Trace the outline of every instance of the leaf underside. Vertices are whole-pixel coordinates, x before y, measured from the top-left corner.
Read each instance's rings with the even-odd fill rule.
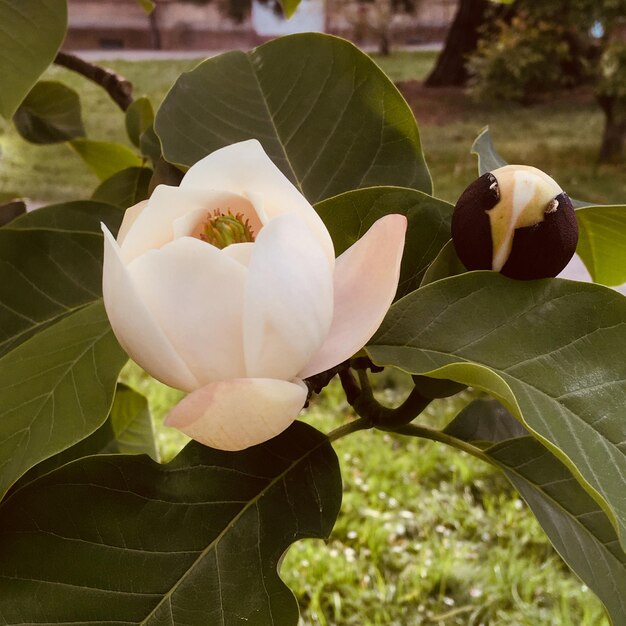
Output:
[[[626,343],[626,300],[621,294],[597,285],[554,279],[535,281],[513,281],[492,272],[471,272],[433,283],[407,296],[393,305],[381,328],[367,349],[374,362],[381,365],[394,365],[412,373],[450,379],[483,389],[505,404],[577,477],[610,517],[623,544],[626,537],[626,434],[624,427],[624,407],[626,403],[626,364],[619,351]]]
[[[582,487],[565,465],[528,433],[513,415],[495,400],[477,400],[466,407],[446,429],[446,433],[467,442],[483,445],[487,443],[484,453],[500,467],[528,504],[556,549],[571,568],[602,601],[616,626],[626,622],[626,554],[622,549],[614,529],[607,515]]]

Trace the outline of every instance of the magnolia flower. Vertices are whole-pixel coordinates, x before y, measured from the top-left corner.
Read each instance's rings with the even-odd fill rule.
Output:
[[[216,151],[189,168],[179,187],[159,185],[149,199],[127,209],[116,241],[104,225],[105,244],[103,282],[104,303],[116,337],[129,355],[152,376],[171,386],[190,393],[169,413],[166,423],[208,446],[225,450],[239,450],[266,441],[289,427],[306,402],[307,388],[303,379],[331,368],[358,352],[376,331],[396,293],[406,225],[405,216],[391,214],[378,220],[366,234],[336,260],[329,233],[314,209],[265,154],[259,142],[251,139]]]

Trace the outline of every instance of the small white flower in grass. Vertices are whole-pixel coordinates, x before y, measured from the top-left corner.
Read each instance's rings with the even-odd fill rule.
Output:
[[[303,379],[335,366],[356,353],[377,330],[397,290],[406,225],[405,216],[391,214],[378,220],[359,241],[336,259],[330,235],[314,209],[265,154],[259,142],[251,140],[220,149],[193,165],[178,187],[158,185],[150,199],[128,209],[116,240],[104,226],[105,242],[103,293],[106,310],[119,343],[138,364],[160,381],[189,393],[167,417],[167,423],[206,445],[223,450],[240,450],[273,438],[288,427],[301,411],[308,393]]]

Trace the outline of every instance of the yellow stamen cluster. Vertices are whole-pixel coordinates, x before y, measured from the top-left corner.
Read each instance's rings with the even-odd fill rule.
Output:
[[[200,239],[220,249],[222,249],[232,244],[239,243],[252,242],[255,240],[253,232],[248,219],[241,213],[234,214],[229,210],[225,213],[218,209],[209,213],[200,233]]]

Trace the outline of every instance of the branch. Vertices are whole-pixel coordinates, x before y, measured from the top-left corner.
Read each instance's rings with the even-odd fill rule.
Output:
[[[118,106],[121,110],[125,112],[133,101],[132,92],[132,84],[126,79],[113,71],[90,63],[82,59],[77,56],[60,50],[54,60],[54,64],[64,67],[85,77],[105,89],[111,98]]]
[[[421,395],[417,388],[413,388],[406,400],[398,407],[394,409],[383,406],[375,399],[365,370],[358,370],[359,385],[350,370],[344,370],[338,373],[348,401],[357,414],[368,421],[373,427],[383,430],[394,431],[412,421],[430,404],[431,400]]]

